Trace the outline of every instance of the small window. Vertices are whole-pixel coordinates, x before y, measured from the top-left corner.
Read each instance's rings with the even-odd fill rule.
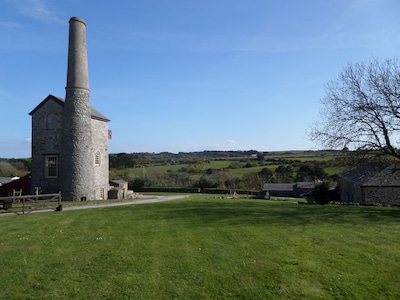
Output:
[[[95,154],[95,166],[100,166],[101,162],[100,156],[100,152],[98,151],[96,151]]]
[[[45,159],[45,177],[50,178],[57,178],[58,174],[58,157],[56,156],[46,156]]]
[[[55,130],[56,116],[55,114],[50,114],[47,116],[46,125],[47,129],[53,130],[54,128]]]

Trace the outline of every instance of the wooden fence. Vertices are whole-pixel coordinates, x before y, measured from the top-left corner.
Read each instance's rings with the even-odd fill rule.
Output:
[[[5,212],[19,214],[28,214],[35,211],[42,210],[51,210],[60,211],[62,210],[61,197],[61,192],[58,193],[50,194],[26,195],[22,196],[18,196],[0,197],[0,213]]]

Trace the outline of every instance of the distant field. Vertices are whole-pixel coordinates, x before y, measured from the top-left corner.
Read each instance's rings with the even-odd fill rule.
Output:
[[[400,209],[384,207],[322,206],[301,204],[291,201],[273,201],[238,199],[222,199],[217,196],[196,195],[186,199],[168,202],[96,209],[45,213],[20,216],[0,217],[0,281],[2,285],[1,298],[6,299],[258,299],[400,299],[400,234]]]
[[[168,171],[177,172],[182,168],[187,168],[191,165],[187,164],[177,164],[173,165],[165,165],[151,166],[132,168],[120,170],[116,171],[117,177],[123,177],[131,175],[139,176],[157,174],[162,174]],[[237,176],[241,177],[245,174],[253,172],[260,172],[264,168],[268,168],[273,171],[278,165],[259,166],[246,168],[238,168],[232,169],[228,168],[234,161],[211,161],[210,163],[204,164],[200,170],[204,171],[205,169],[224,170],[228,174]],[[201,176],[198,174],[194,174],[191,178],[197,178]]]
[[[230,174],[234,174],[240,177],[244,174],[252,172],[260,172],[263,168],[267,168],[273,171],[280,165],[278,164],[271,164],[259,166],[248,167],[244,167],[245,163],[239,163],[234,160],[214,160],[201,166],[200,170],[212,169],[219,170],[224,170]],[[155,165],[117,170],[114,172],[119,176],[123,176],[128,174],[132,174],[136,176],[141,176],[144,174],[157,172],[162,173],[169,171],[176,172],[182,168],[188,168],[191,164],[168,164],[164,165]],[[339,169],[332,167],[326,168],[328,174],[332,173],[339,172]],[[302,161],[312,161],[311,158],[292,158],[293,161],[297,160]],[[329,161],[329,158],[318,158],[313,161]],[[230,168],[230,166],[235,166],[237,165],[242,167]],[[256,164],[255,161],[251,163]]]
[[[338,159],[340,152],[323,151],[319,152],[299,151],[280,152],[264,154],[261,158],[251,155],[236,157],[218,157],[216,153],[214,157],[202,157],[195,154],[179,157],[173,159],[169,156],[153,156],[152,159],[137,158],[136,163],[143,162],[140,166],[134,168],[116,169],[110,169],[110,179],[124,179],[131,182],[130,188],[135,190],[145,187],[198,187],[236,188],[247,190],[259,189],[263,184],[255,181],[264,167],[270,170],[273,182],[309,181],[316,177],[324,179],[331,179],[335,180],[335,176],[343,171],[345,167],[341,165]],[[281,168],[279,174],[275,172],[278,167],[290,167],[290,171],[283,176]],[[308,171],[298,171],[303,166]],[[133,182],[138,179],[144,179],[137,181],[137,185]],[[327,175],[323,178],[323,171]]]

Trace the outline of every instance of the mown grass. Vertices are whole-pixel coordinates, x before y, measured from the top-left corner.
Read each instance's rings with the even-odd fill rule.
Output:
[[[381,207],[323,206],[302,205],[292,201],[273,201],[229,199],[216,199],[212,196],[197,195],[184,200],[86,210],[55,212],[0,218],[0,255],[2,298],[11,299],[211,299],[400,299],[400,234],[400,209]]]

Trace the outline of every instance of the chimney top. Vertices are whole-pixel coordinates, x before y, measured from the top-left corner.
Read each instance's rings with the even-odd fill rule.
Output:
[[[77,21],[83,23],[85,25],[86,25],[85,21],[81,18],[77,17],[71,17],[69,21],[70,24],[72,21]]]
[[[76,17],[71,17],[69,23],[69,33],[68,56],[67,83],[66,88],[81,88],[89,90],[88,67],[87,55],[86,38],[86,25],[84,21],[80,18]],[[67,102],[67,96],[66,99]]]

